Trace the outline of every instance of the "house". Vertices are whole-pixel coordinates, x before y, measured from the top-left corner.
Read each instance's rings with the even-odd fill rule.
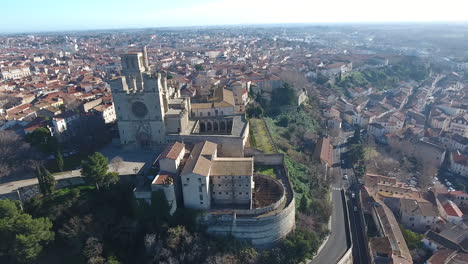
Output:
[[[462,136],[458,134],[447,132],[443,132],[438,138],[439,140],[442,144],[444,146],[450,151],[461,150],[459,151],[464,152],[468,151],[468,138]]]
[[[173,215],[177,208],[177,203],[176,186],[175,182],[177,176],[169,172],[161,171],[156,175],[151,184],[151,191],[153,192],[162,191],[166,199],[167,203],[169,207],[169,214]]]
[[[323,113],[324,117],[329,118],[334,118],[334,117],[338,118],[340,117],[340,113],[337,109],[333,108],[327,108],[323,110]]]
[[[99,114],[99,116],[101,116],[105,124],[107,124],[115,122],[117,118],[113,102],[112,104],[101,104],[97,106],[93,107],[91,111],[93,111]]]
[[[464,192],[460,191],[456,191],[452,192],[449,192],[448,195],[449,199],[454,202],[457,206],[461,207],[465,207],[468,206],[468,194]]]
[[[447,200],[443,207],[448,217],[448,220],[453,223],[456,224],[460,223],[463,219],[463,214],[457,205],[453,202],[449,200]]]
[[[464,253],[461,253],[453,250],[447,249],[443,249],[436,251],[426,262],[426,264],[468,264],[468,254]]]
[[[178,171],[179,165],[180,165],[185,154],[185,144],[180,142],[175,142],[167,145],[163,151],[158,158],[159,165],[161,171],[164,171],[176,174]]]
[[[327,170],[333,166],[334,159],[333,161],[334,154],[333,147],[334,146],[332,146],[328,137],[323,137],[318,140],[314,150],[313,157],[321,163],[324,167]]]
[[[452,151],[450,154],[450,165],[449,169],[453,172],[458,174],[464,177],[468,177],[468,155],[464,154],[457,150],[458,151]]]
[[[348,63],[340,62],[336,63],[335,63],[327,65],[320,64],[318,70],[317,68],[318,73],[322,74],[329,77],[336,75],[341,74],[342,76],[351,71],[352,71],[353,67],[353,66],[352,62]]]
[[[445,223],[440,223],[435,225],[433,229],[429,230],[424,234],[424,238],[422,240],[424,246],[434,252],[444,249],[452,250],[463,253],[468,253],[468,227],[462,223],[458,224],[454,224],[450,222]]]
[[[406,228],[413,230],[420,231],[424,231],[430,228],[430,226],[434,224],[441,219],[439,216],[438,210],[434,204],[428,201],[423,201],[419,200],[402,198],[399,202],[399,209],[400,223]]]
[[[248,82],[236,81],[229,85],[229,91],[230,89],[233,93],[234,98],[236,107],[236,112],[245,112],[245,108],[248,103],[249,103],[249,99],[248,92],[250,88],[250,86]]]
[[[77,112],[69,111],[58,115],[53,118],[52,119],[52,133],[57,136],[58,140],[62,142],[65,141],[75,135],[77,126],[78,126],[80,120],[80,116]]]
[[[377,140],[381,141],[384,140],[384,135],[386,134],[386,130],[381,124],[377,123],[370,123],[369,125],[368,123],[367,130],[368,134],[374,136]]]
[[[462,114],[458,116],[451,120],[448,131],[458,134],[464,137],[468,137],[468,119],[465,114]]]
[[[372,216],[380,237],[372,238],[369,243],[370,245],[371,258],[373,259],[373,263],[382,263],[409,264],[413,263],[411,255],[399,226],[399,224],[392,212],[384,203],[376,199],[372,204]],[[385,262],[377,262],[379,261],[387,261]]]

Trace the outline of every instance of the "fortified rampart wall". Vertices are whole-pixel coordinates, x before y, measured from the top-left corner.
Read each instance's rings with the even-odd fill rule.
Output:
[[[274,245],[288,234],[295,227],[295,204],[293,199],[286,208],[280,211],[263,215],[238,215],[234,213],[230,215],[225,214],[217,215],[208,213],[205,217],[205,219],[207,226],[207,232],[214,235],[231,235],[238,239],[248,241],[252,243],[252,245],[262,247],[269,247]]]
[[[254,155],[254,164],[261,165],[281,166],[281,175],[278,181],[270,179],[279,183],[284,187],[284,191],[279,200],[268,206],[261,208],[255,208],[251,210],[230,210],[230,213],[209,212],[204,216],[204,220],[207,227],[207,232],[214,235],[231,235],[238,239],[251,242],[255,247],[267,248],[273,246],[295,228],[295,203],[294,196],[289,179],[287,170],[284,165],[284,156],[281,154],[258,154]]]

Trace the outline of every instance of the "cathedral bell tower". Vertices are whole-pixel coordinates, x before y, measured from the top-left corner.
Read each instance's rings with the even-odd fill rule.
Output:
[[[166,83],[159,74],[150,73],[147,54],[145,46],[142,52],[132,52],[121,55],[122,76],[116,78],[109,81],[116,111],[121,144],[134,146],[138,148],[150,148],[155,145],[166,143],[165,134],[165,126],[164,119],[165,113],[163,96],[166,89],[162,84]]]

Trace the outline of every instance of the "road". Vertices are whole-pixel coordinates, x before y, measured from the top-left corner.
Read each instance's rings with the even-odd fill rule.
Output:
[[[118,172],[121,175],[130,175],[141,171],[145,165],[147,166],[151,165],[160,150],[149,152],[123,149],[110,145],[99,151],[110,160],[109,166],[109,170]],[[0,195],[15,192],[19,188],[39,184],[36,178],[28,179],[13,181],[0,184]],[[79,169],[53,174],[56,180],[68,179],[82,176]],[[122,161],[117,163],[113,163],[113,158],[118,157],[122,157]]]
[[[344,150],[342,144],[347,140],[345,139],[353,134],[347,134],[343,137],[339,137],[334,152],[334,159],[340,166],[333,168],[332,174],[334,177],[332,185],[331,204],[332,202],[332,212],[330,226],[330,234],[325,243],[315,258],[308,263],[310,264],[333,263],[338,262],[347,250],[347,245],[345,225],[348,223],[345,220],[341,191],[342,188],[347,188],[348,184],[347,180],[343,180],[343,175],[347,170],[341,168],[341,154]]]
[[[348,205],[348,211],[351,230],[352,236],[351,235],[353,246],[353,260],[355,264],[370,263],[368,252],[368,243],[367,239],[366,226],[359,197],[360,197],[360,190],[361,186],[358,181],[352,169],[352,164],[345,161],[343,165],[342,164],[342,169],[345,170],[348,175],[350,185],[347,192],[349,197],[347,201]],[[346,152],[346,149],[342,150]]]

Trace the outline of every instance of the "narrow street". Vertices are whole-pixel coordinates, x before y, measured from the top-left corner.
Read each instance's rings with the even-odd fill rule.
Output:
[[[335,164],[340,164],[332,168],[332,174],[333,176],[332,191],[331,195],[332,211],[330,226],[330,235],[318,254],[313,260],[309,262],[310,264],[333,263],[337,263],[345,253],[347,249],[346,231],[345,226],[347,224],[344,213],[344,206],[342,200],[341,189],[348,187],[348,181],[343,178],[348,169],[342,169],[341,160],[341,154],[344,150],[342,146],[350,135],[345,134],[345,137],[339,137],[334,150],[334,156]]]

